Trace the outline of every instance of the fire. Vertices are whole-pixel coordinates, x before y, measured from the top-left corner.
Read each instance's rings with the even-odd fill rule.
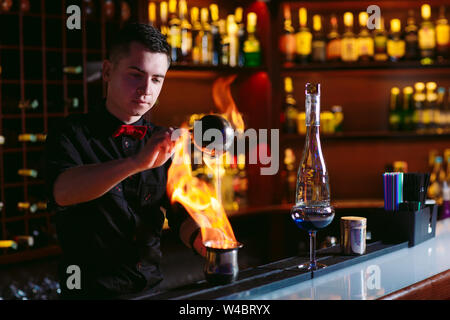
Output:
[[[172,164],[168,172],[168,180],[167,187],[168,193],[171,197],[172,203],[177,202],[183,205],[183,206],[200,227],[204,243],[209,241],[214,244],[214,247],[226,249],[237,247],[237,242],[234,233],[220,200],[221,189],[219,181],[224,172],[223,163],[224,159],[230,160],[228,154],[213,158],[206,156],[202,159],[214,175],[217,183],[213,186],[205,181],[194,176],[192,172],[190,150],[191,146],[190,133],[186,129],[177,141],[175,147],[175,151]],[[236,76],[232,76],[225,78],[220,78],[213,84],[213,96],[215,104],[222,113],[222,116],[227,119],[236,130],[244,131],[244,124],[242,116],[238,111],[231,95],[230,89],[230,85],[234,80]],[[187,125],[183,124],[182,128],[187,129]]]

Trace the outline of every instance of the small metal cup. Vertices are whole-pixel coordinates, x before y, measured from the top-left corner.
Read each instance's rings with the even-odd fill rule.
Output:
[[[366,231],[367,219],[363,217],[348,216],[346,217],[341,217],[340,226],[340,243],[341,249],[343,254],[348,255],[361,255],[365,254],[366,250]]]
[[[237,279],[239,271],[238,260],[238,249],[242,248],[242,244],[237,242],[234,247],[224,249],[222,248],[218,248],[217,244],[213,241],[208,241],[204,244],[207,250],[206,253],[206,262],[204,268],[205,279],[212,284],[225,284],[233,282]]]

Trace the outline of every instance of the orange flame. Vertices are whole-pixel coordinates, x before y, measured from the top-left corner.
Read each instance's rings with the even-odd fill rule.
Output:
[[[225,211],[221,203],[219,194],[221,193],[219,182],[214,186],[194,176],[192,172],[190,148],[191,146],[190,133],[186,130],[177,141],[175,147],[175,151],[172,164],[168,172],[168,181],[167,186],[168,194],[171,194],[171,201],[180,203],[200,227],[204,244],[209,241],[217,248],[233,248],[237,246],[237,242]],[[214,101],[219,110],[223,113],[222,116],[227,119],[236,130],[244,130],[244,124],[242,116],[238,111],[231,95],[230,89],[230,85],[234,80],[236,76],[229,76],[231,77],[217,79],[213,85],[213,95]],[[203,157],[204,161],[214,175],[217,182],[224,173],[223,164],[223,159],[229,155],[225,154],[217,158],[213,158]],[[181,126],[186,129],[187,125]]]

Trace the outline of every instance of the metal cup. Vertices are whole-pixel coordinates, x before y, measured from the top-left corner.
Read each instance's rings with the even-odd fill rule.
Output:
[[[367,219],[363,217],[348,216],[346,217],[341,217],[340,226],[340,242],[342,253],[346,255],[361,255],[365,254],[366,250],[366,231]]]
[[[236,245],[230,248],[218,248],[217,243],[213,241],[208,241],[204,244],[207,250],[206,253],[206,262],[204,268],[205,279],[212,284],[225,284],[233,282],[237,279],[239,271],[238,260],[238,249],[242,248],[242,244],[237,242]]]
[[[210,114],[203,117],[199,120],[197,120],[201,126],[201,135],[197,135],[191,131],[192,140],[195,146],[203,152],[213,157],[220,155],[228,150],[232,144],[234,140],[234,131],[230,123],[226,119],[219,115],[215,114]],[[211,129],[216,130],[221,134],[222,139],[211,144],[211,141],[203,141],[204,133]],[[195,131],[196,124],[194,124],[194,129]]]

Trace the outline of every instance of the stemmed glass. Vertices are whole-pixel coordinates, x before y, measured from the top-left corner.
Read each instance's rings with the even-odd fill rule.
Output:
[[[335,213],[334,209],[330,204],[330,196],[329,179],[321,147],[319,131],[320,125],[320,84],[307,83],[305,91],[306,97],[305,103],[306,113],[306,127],[307,129],[305,145],[298,172],[295,204],[291,210],[291,216],[298,227],[308,232],[310,240],[310,260],[308,264],[299,265],[299,268],[306,271],[313,271],[326,266],[316,261],[315,251],[317,230],[324,228],[333,221]]]

